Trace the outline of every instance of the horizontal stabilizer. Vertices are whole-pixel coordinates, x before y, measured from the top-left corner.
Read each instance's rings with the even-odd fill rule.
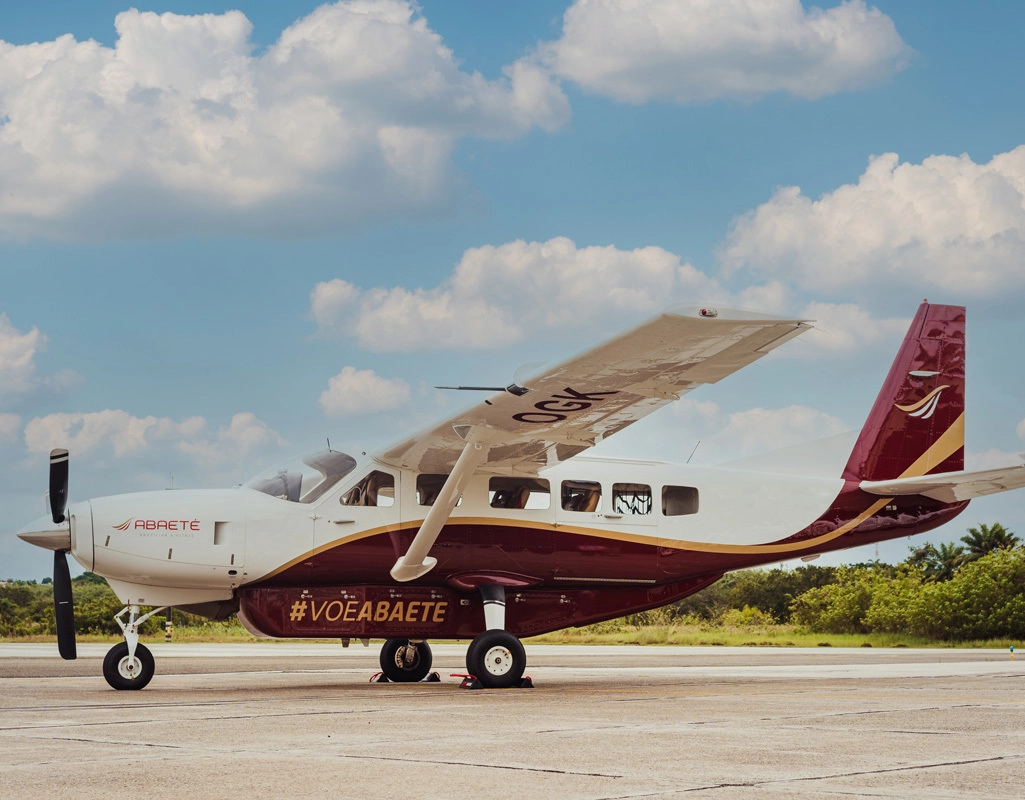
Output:
[[[873,495],[890,496],[922,495],[946,503],[953,503],[1000,492],[1025,487],[1025,465],[1014,466],[971,472],[965,471],[942,473],[883,481],[862,481],[859,488]]]

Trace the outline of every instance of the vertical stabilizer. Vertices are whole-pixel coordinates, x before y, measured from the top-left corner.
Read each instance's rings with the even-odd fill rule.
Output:
[[[965,307],[922,303],[917,313],[863,428],[842,477],[849,480],[887,480],[963,469],[964,447],[965,353]]]

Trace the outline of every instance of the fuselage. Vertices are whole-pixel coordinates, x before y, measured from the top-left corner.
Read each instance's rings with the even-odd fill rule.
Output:
[[[478,603],[459,604],[483,583],[499,583],[517,594],[510,603],[510,630],[534,633],[658,606],[701,588],[730,570],[782,561],[928,530],[953,518],[967,503],[946,504],[920,497],[878,498],[841,479],[654,462],[580,457],[540,472],[537,477],[474,475],[431,551],[439,564],[411,584],[395,585],[388,572],[418,531],[442,477],[391,468],[365,457],[352,459],[342,478],[323,480],[311,491],[288,487],[288,472],[243,488],[136,493],[99,498],[70,506],[71,553],[81,565],[104,577],[125,604],[191,606],[219,601],[239,601],[243,618],[254,630],[276,636],[474,635]],[[310,604],[301,618],[292,606],[303,600]]]

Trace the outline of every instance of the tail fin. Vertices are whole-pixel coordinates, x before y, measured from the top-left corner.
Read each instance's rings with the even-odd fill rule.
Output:
[[[922,304],[919,308],[858,439],[844,472],[844,479],[874,481],[923,475],[935,471],[963,471],[964,446],[965,350],[965,307]]]

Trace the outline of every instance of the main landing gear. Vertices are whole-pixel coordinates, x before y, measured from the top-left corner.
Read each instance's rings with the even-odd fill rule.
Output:
[[[385,677],[392,682],[419,682],[429,675],[432,663],[432,652],[426,641],[393,638],[386,640],[380,654],[380,666]]]
[[[486,688],[506,688],[521,685],[526,663],[525,649],[518,638],[505,630],[505,588],[498,585],[489,584],[478,587],[483,599],[486,630],[471,641],[466,654],[466,669]]]
[[[517,637],[505,630],[505,588],[498,585],[489,584],[478,587],[483,599],[486,630],[471,641],[466,654],[466,670],[475,680],[468,688],[505,688],[533,685],[523,678],[526,665],[526,657],[524,647]],[[388,681],[400,683],[421,681],[429,675],[432,664],[432,652],[426,641],[413,639],[394,638],[386,640],[380,654],[380,666],[383,674]],[[468,678],[463,685],[467,686],[472,680]]]
[[[115,617],[124,634],[125,641],[114,646],[106,655],[103,662],[103,674],[110,687],[119,690],[138,690],[144,688],[151,680],[155,671],[154,659],[148,648],[138,642],[138,627],[154,615],[163,611],[166,607],[157,608],[140,617],[140,606],[131,605],[122,609]],[[122,618],[127,612],[129,616],[128,623],[124,622]]]

